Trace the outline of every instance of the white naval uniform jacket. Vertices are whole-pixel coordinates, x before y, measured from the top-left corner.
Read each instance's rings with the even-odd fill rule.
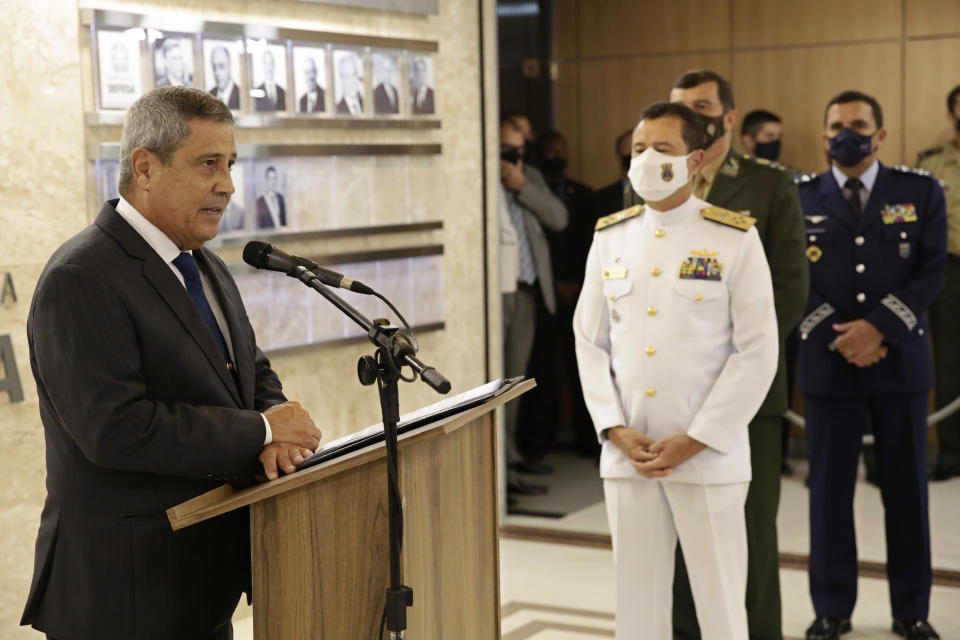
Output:
[[[620,425],[641,431],[656,441],[671,435],[686,434],[708,446],[663,480],[714,485],[751,480],[748,424],[758,410],[774,378],[778,361],[778,334],[770,272],[756,228],[745,230],[703,218],[702,211],[712,206],[692,196],[684,204],[664,213],[647,207],[637,216],[596,231],[587,262],[585,279],[573,319],[576,351],[585,401],[602,442],[600,473],[603,478],[640,478],[625,454],[602,434],[605,429]],[[704,279],[703,271],[681,279],[681,266],[689,259],[695,268],[698,262],[719,262],[719,280]]]

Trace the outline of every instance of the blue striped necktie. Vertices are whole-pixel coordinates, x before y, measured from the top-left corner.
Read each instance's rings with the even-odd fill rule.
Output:
[[[232,369],[232,364],[229,352],[225,340],[204,292],[197,263],[191,253],[183,252],[173,262],[184,278],[187,290],[190,296],[198,309],[203,320],[221,353],[228,368]]]

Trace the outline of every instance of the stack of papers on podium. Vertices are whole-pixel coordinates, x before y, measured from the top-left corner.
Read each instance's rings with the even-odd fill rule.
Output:
[[[522,376],[505,380],[499,379],[401,416],[398,425],[398,435],[479,405],[503,393],[523,381]],[[314,454],[297,467],[298,471],[341,456],[345,454],[384,440],[384,428],[381,422],[323,445]]]

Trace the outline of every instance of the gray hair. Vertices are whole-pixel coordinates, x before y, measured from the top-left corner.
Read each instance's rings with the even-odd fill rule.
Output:
[[[188,123],[195,119],[233,125],[235,119],[229,108],[220,100],[199,89],[178,86],[156,88],[143,95],[126,111],[121,138],[119,192],[124,195],[131,185],[133,178],[131,157],[134,150],[143,147],[157,156],[164,165],[169,164],[173,155],[190,133]]]

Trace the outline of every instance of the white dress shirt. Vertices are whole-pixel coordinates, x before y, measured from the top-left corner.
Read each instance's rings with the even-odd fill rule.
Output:
[[[121,196],[115,211],[137,232],[168,266],[181,285],[186,289],[185,278],[173,262],[182,252],[173,241],[162,231],[146,218]],[[200,269],[201,283],[206,297],[226,343],[231,359],[234,360],[234,355],[230,331],[216,295],[210,295],[213,290],[205,273]],[[270,444],[272,440],[272,431],[267,417],[261,414],[265,425],[266,435],[264,445]],[[192,255],[192,251],[186,252]]]

